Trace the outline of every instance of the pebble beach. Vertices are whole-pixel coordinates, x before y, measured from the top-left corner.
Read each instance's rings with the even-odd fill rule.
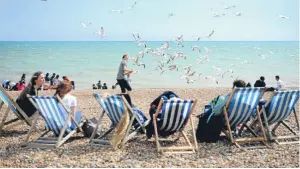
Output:
[[[229,144],[226,140],[215,143],[198,143],[198,152],[191,154],[161,154],[157,153],[156,146],[154,139],[148,141],[145,135],[140,135],[126,143],[122,149],[115,150],[111,148],[88,147],[89,139],[78,133],[70,140],[57,149],[46,150],[38,149],[27,149],[21,146],[29,130],[28,126],[24,124],[7,131],[0,131],[0,167],[3,168],[23,168],[48,167],[59,168],[64,167],[68,168],[79,167],[100,168],[105,167],[110,168],[123,167],[127,168],[131,167],[140,168],[166,167],[175,168],[183,167],[188,168],[193,167],[197,168],[210,167],[242,168],[240,167],[255,168],[262,167],[299,168],[299,144],[285,145],[278,145],[275,143],[269,143],[271,148],[255,149],[247,149],[243,150]],[[204,105],[218,95],[222,95],[231,90],[230,88],[207,88],[189,89],[177,88],[175,89],[134,89],[131,94],[132,102],[149,117],[149,106],[153,99],[165,91],[170,90],[176,93],[183,99],[197,99],[197,103],[194,114],[198,114],[202,113]],[[98,117],[101,111],[99,104],[92,95],[94,93],[105,93],[116,94],[120,92],[119,89],[113,90],[78,90],[72,91],[72,94],[77,97],[78,107],[87,118]],[[294,117],[292,114],[287,120],[288,124],[297,131]],[[185,129],[190,140],[192,140],[192,128],[188,124]],[[277,134],[289,134],[285,128],[279,126]],[[16,99],[20,92],[8,92],[13,99]],[[52,95],[55,91],[44,91],[39,95]],[[102,125],[107,128],[109,124],[106,116]],[[0,118],[2,119],[7,106],[0,111]],[[194,125],[196,129],[198,124],[198,119],[193,116]],[[299,118],[299,100],[296,105],[296,112]],[[270,98],[271,93],[269,92],[264,94],[263,98]],[[185,140],[181,139],[176,144],[180,145]],[[39,122],[39,128],[43,128],[43,122]],[[8,118],[14,118],[12,111]],[[32,137],[33,138],[39,134],[35,133]]]

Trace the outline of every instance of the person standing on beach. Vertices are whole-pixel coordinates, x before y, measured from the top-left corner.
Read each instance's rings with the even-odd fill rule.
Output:
[[[120,86],[121,90],[122,93],[126,93],[126,89],[128,95],[131,90],[132,92],[132,89],[129,83],[125,78],[125,75],[128,75],[134,72],[132,69],[128,69],[127,66],[127,64],[129,57],[126,53],[125,55],[123,55],[121,63],[120,63],[118,72],[117,77],[117,81]]]
[[[284,82],[283,84],[282,79],[281,81],[279,75],[276,75],[275,78],[277,82],[277,86],[276,90],[279,91],[283,89],[284,89]]]

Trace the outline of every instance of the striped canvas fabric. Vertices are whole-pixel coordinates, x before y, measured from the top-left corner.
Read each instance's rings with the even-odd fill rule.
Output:
[[[266,114],[269,125],[276,123],[285,119],[291,114],[295,105],[299,98],[299,90],[292,90],[290,91],[276,91],[275,90],[274,95],[268,107]]]
[[[125,110],[125,106],[123,102],[122,97],[118,95],[115,95],[107,97],[104,99],[100,99],[100,95],[98,94],[94,94],[95,97],[101,105],[101,106],[106,113],[110,119],[112,121],[113,125],[117,125],[119,122],[121,118],[121,117]]]
[[[177,131],[183,127],[183,126],[187,121],[191,111],[192,106],[194,102],[193,100],[165,100],[163,103],[162,110],[162,114],[161,118],[162,122],[160,123],[159,130],[166,131]]]
[[[44,119],[47,125],[50,129],[52,131],[58,136],[65,123],[68,118],[68,113],[62,106],[54,96],[35,96],[31,98],[33,98],[41,112],[40,113],[41,115]],[[69,123],[66,130],[67,134],[68,133],[72,131],[72,124],[70,121]]]
[[[247,122],[252,114],[256,109],[263,92],[264,92],[264,88],[236,88],[235,92],[233,96],[229,106],[228,113],[229,121],[231,125],[231,127],[235,127],[240,124]]]
[[[16,115],[21,118],[22,116],[17,112],[16,108],[13,104],[12,102],[8,97],[4,91],[6,89],[1,88],[3,87],[1,85],[0,94],[0,101],[1,99],[9,108],[10,106],[10,109],[14,112],[15,112]],[[1,104],[1,101],[0,102]]]

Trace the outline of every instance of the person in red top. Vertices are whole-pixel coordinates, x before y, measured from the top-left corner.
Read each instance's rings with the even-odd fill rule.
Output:
[[[18,91],[22,91],[26,86],[25,87],[25,82],[24,81],[20,81],[17,86]]]

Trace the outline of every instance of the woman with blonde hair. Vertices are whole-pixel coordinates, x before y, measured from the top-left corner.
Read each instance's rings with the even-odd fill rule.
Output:
[[[77,106],[77,100],[75,96],[71,95],[72,88],[72,84],[70,82],[66,81],[63,81],[59,83],[57,87],[56,92],[54,95],[56,96],[56,95],[60,97],[63,103],[63,104],[68,111],[71,112],[76,122],[80,122],[82,118],[82,114],[81,112],[76,110]]]

